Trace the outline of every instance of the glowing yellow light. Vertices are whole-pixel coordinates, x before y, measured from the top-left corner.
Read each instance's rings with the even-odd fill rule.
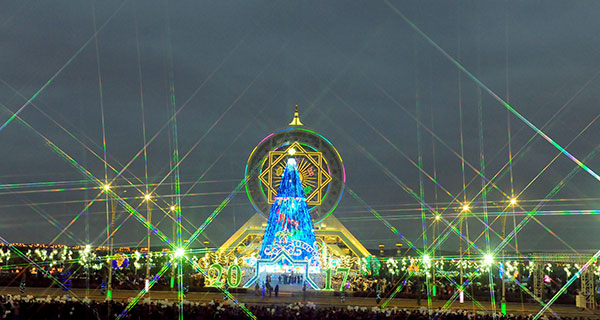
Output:
[[[436,218],[434,219],[439,221],[441,218],[441,216],[440,215],[436,215],[435,217]]]
[[[517,204],[517,200],[516,198],[512,198],[511,200],[510,198],[510,203],[511,205],[515,205]]]
[[[429,255],[427,254],[426,253],[423,257],[423,263],[428,264],[431,262],[431,259]]]
[[[151,195],[149,194],[145,194],[144,197],[145,200],[148,201],[151,199]]]
[[[470,208],[468,204],[464,204],[462,208],[462,211],[465,212],[469,211],[470,209]]]
[[[288,154],[292,156],[296,153],[296,152],[295,148],[291,148],[288,150]]]
[[[173,204],[171,207],[170,205],[170,210],[173,211],[177,210],[176,209],[176,208]]]
[[[484,255],[484,261],[483,261],[485,265],[491,265],[493,263],[494,259],[492,255],[488,253]]]
[[[105,184],[104,186],[103,184],[103,189],[106,191],[110,190],[110,185],[109,184]]]
[[[184,256],[185,252],[183,248],[177,248],[174,253],[175,257],[180,258]]]

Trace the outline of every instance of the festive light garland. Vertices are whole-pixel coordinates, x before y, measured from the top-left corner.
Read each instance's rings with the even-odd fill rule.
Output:
[[[446,279],[457,279],[462,268],[463,277],[470,279],[478,279],[486,276],[491,267],[499,272],[500,262],[488,264],[482,259],[460,259],[456,257],[414,257],[410,256],[381,258],[373,256],[361,258],[344,256],[340,257],[328,253],[321,257],[322,263],[328,261],[323,270],[323,288],[339,285],[341,280],[335,270],[347,270],[349,276],[355,277],[379,278],[420,276],[431,277],[433,272]],[[100,270],[113,262],[115,255],[131,263],[119,265],[113,272],[135,272],[144,267],[148,258],[153,267],[170,263],[178,263],[172,259],[175,253],[168,250],[147,253],[123,248],[112,257],[100,254],[102,250],[94,249],[88,246],[71,248],[66,246],[54,247],[31,246],[23,248],[24,256],[13,256],[11,251],[0,247],[0,270],[17,271],[29,266],[29,272],[37,274],[37,270],[24,260],[36,261],[39,267],[53,273],[75,272],[72,266],[77,265],[94,270]],[[236,287],[254,274],[257,255],[237,256],[231,253],[226,254],[204,250],[192,251],[186,255],[194,264],[208,271],[205,275],[198,275],[206,279],[205,285]],[[546,283],[554,282],[558,279],[569,278],[579,270],[581,265],[577,263],[547,262],[536,262],[536,257],[524,257],[520,259],[505,260],[501,267],[506,279],[514,279],[522,282],[532,278],[536,268],[542,268]],[[600,266],[596,261],[589,266],[596,277],[600,277]],[[215,274],[213,265],[221,265],[221,273]],[[328,269],[333,273],[328,283],[325,274]],[[332,261],[336,261],[336,266],[332,267]]]

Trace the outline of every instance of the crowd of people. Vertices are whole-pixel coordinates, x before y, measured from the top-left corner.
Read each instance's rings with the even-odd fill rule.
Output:
[[[255,305],[245,306],[229,301],[211,301],[206,303],[186,302],[183,309],[183,316],[187,319],[248,319],[253,316],[259,319],[330,319],[335,320],[339,319],[372,320],[382,319],[397,320],[422,320],[427,319],[450,320],[487,320],[491,319],[506,320],[532,320],[534,315],[506,315],[485,313],[481,312],[476,313],[460,310],[432,310],[430,314],[426,308],[412,310],[395,308],[386,309],[350,306],[345,307],[317,306],[312,303],[298,303],[286,305]],[[6,295],[0,297],[0,318],[10,320],[24,320],[29,319],[44,320],[73,319],[90,320],[113,319],[122,314],[122,319],[136,320],[141,319],[173,319],[179,317],[179,306],[175,303],[167,301],[141,301],[124,312],[130,301],[115,302],[73,301],[66,297],[44,298],[23,297]],[[564,320],[576,320],[588,319],[584,317],[571,318],[566,317],[560,317]],[[542,316],[542,320],[553,320],[558,319],[551,316]]]

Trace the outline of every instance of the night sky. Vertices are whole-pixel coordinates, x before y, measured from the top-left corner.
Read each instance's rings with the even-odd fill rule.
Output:
[[[462,153],[465,160],[466,195],[474,213],[468,218],[469,236],[482,250],[487,246],[483,232],[484,193],[488,203],[491,249],[498,244],[503,222],[497,213],[507,207],[512,185],[521,206],[507,217],[507,233],[546,197],[537,216],[517,233],[519,251],[584,251],[598,248],[600,219],[594,214],[600,202],[600,182],[533,130],[482,87],[481,83],[595,172],[600,172],[599,146],[600,44],[598,39],[600,3],[596,1],[182,1],[129,1],[4,1],[0,13],[0,114],[2,158],[0,169],[0,236],[8,242],[83,244],[101,245],[106,238],[106,203],[99,187],[105,176],[103,138],[105,132],[107,164],[124,173],[113,185],[113,190],[145,216],[146,204],[141,200],[147,184],[163,183],[153,192],[153,220],[164,233],[171,235],[171,225],[163,213],[172,203],[174,174],[168,175],[175,131],[181,164],[182,209],[187,237],[232,193],[243,178],[248,155],[262,138],[289,123],[297,103],[303,123],[326,136],[339,150],[347,172],[346,189],[354,191],[360,200],[345,193],[335,214],[367,248],[403,242],[368,210],[376,211],[417,247],[423,248],[420,204],[411,194],[419,195],[422,180],[424,204],[443,213],[436,234],[453,221],[463,201]],[[243,191],[227,205],[204,232],[213,246],[221,244],[255,212]],[[139,246],[147,229],[118,207],[116,246]],[[450,231],[440,249],[452,251],[458,249],[458,236]],[[170,120],[172,97],[177,110],[176,129]],[[482,193],[482,178],[474,169],[494,182]],[[101,182],[91,181],[81,170],[87,170]],[[149,142],[146,162],[143,151],[144,141]],[[427,243],[433,242],[432,229],[427,230]],[[117,174],[109,168],[106,176],[111,180]],[[431,225],[433,215],[428,211],[426,225]],[[63,234],[59,231],[79,216]],[[514,159],[509,167],[509,145]],[[461,64],[473,77],[461,71]],[[427,177],[437,178],[438,186]]]

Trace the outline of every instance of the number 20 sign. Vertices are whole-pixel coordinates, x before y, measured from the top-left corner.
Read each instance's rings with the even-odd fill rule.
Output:
[[[229,287],[238,287],[242,281],[241,272],[241,267],[236,264],[228,266],[226,280]],[[223,265],[216,263],[210,266],[206,274],[212,269],[216,270],[217,274],[213,277],[208,277],[210,284],[208,287],[222,287],[223,283],[221,279],[223,272]],[[235,274],[235,280],[233,280],[233,274]]]

